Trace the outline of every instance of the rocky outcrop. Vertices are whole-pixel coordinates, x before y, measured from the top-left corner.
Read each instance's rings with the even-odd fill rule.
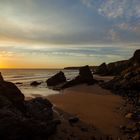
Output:
[[[58,85],[62,83],[65,83],[66,82],[66,78],[63,72],[61,70],[60,72],[56,74],[50,78],[46,81],[48,86],[54,86]]]
[[[2,74],[1,76],[1,71],[0,73],[0,82],[4,81]]]
[[[135,66],[140,66],[140,49],[138,50],[136,50],[133,56],[129,61],[130,61],[130,65]]]
[[[93,76],[91,71],[89,67],[90,66],[84,66],[80,68],[79,71],[79,75],[72,80],[67,82],[67,83],[62,86],[62,88],[66,88],[71,87],[76,85],[85,83],[89,85],[92,84],[94,84],[96,81],[97,83],[97,81],[93,79]]]
[[[101,75],[120,75],[122,71],[125,71],[123,70],[130,68],[128,67],[140,66],[140,50],[136,50],[134,53],[133,57],[128,60],[119,61],[110,63],[106,65],[105,64],[105,63],[102,64],[96,68],[95,73]]]
[[[108,82],[103,84],[104,87],[110,89],[119,94],[124,95],[130,96],[139,93],[140,89],[140,67],[136,66],[138,67],[131,67],[123,71],[120,76],[117,76],[112,80]]]
[[[103,76],[108,74],[108,68],[106,64],[107,63],[102,63],[101,65],[97,67],[96,72],[98,74]]]
[[[54,120],[53,115],[52,104],[47,99],[37,98],[27,101],[24,100],[24,96],[21,92],[13,83],[4,81],[0,81],[0,139],[3,140],[25,140],[23,139],[30,140],[32,139],[37,140],[46,140],[51,134],[55,133],[57,124],[59,124]]]
[[[21,92],[13,83],[4,81],[1,81],[0,84],[0,96],[2,96],[2,98],[6,98],[7,100],[8,102],[8,100],[15,106],[23,111],[26,109],[23,107],[24,101],[24,96]]]
[[[128,60],[122,60],[124,61],[119,61],[111,63],[110,62],[107,66],[108,70],[108,75],[118,75],[124,70],[127,68],[128,68]]]

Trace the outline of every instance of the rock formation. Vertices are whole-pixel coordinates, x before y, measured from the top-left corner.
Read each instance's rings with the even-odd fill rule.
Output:
[[[56,74],[50,78],[46,81],[48,86],[54,86],[58,85],[62,83],[65,83],[66,82],[66,78],[63,72],[61,70],[60,72]]]
[[[140,89],[140,67],[136,66],[138,67],[131,67],[123,71],[120,76],[117,76],[112,80],[106,83],[104,83],[104,87],[105,87],[112,90],[117,93],[123,95],[127,95],[127,96],[131,95],[130,96],[135,94],[138,93],[139,93]]]
[[[102,63],[101,65],[97,67],[96,72],[98,74],[103,76],[108,74],[108,68],[106,64],[107,63]]]
[[[0,139],[3,140],[32,140],[30,139],[39,140],[46,140],[51,134],[55,133],[57,124],[53,118],[53,114],[52,105],[47,99],[37,98],[27,101],[24,100],[24,96],[21,92],[13,83],[9,82],[7,82],[3,80],[4,81],[0,81]]]
[[[140,50],[136,50],[134,53],[133,57],[128,60],[119,61],[110,63],[106,65],[105,64],[105,63],[102,64],[95,69],[95,73],[101,75],[120,75],[123,70],[124,72],[124,70],[129,68],[130,67],[136,66],[140,66]]]
[[[1,71],[0,73],[0,82],[4,81],[2,74],[1,76]]]
[[[80,68],[79,71],[79,75],[73,79],[74,80],[69,81],[62,86],[62,88],[66,88],[71,87],[76,85],[85,83],[89,85],[92,84],[93,84],[97,81],[93,79],[93,76],[89,67],[90,66],[84,66]]]

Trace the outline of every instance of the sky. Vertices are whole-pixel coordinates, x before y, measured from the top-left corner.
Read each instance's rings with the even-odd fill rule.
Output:
[[[69,66],[94,65],[99,65],[103,62],[109,63],[109,62],[122,60],[130,58],[133,54],[136,49],[140,49],[140,0],[0,0],[0,68],[61,68]]]

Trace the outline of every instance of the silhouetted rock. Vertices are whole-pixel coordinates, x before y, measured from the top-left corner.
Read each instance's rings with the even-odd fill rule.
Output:
[[[21,92],[14,84],[10,82],[9,82],[4,81],[0,82],[0,95],[4,96],[9,99],[9,100],[15,104],[18,104],[23,102],[24,100],[24,96]]]
[[[4,81],[2,74],[1,76],[1,71],[0,73],[0,82]]]
[[[37,97],[37,98],[30,100],[26,102],[26,106],[28,114],[29,115],[35,118],[35,119],[46,120],[46,121],[50,119],[52,119],[53,115],[52,104],[49,100],[41,98],[42,97]]]
[[[80,68],[79,71],[79,75],[72,80],[67,82],[68,83],[66,83],[61,87],[62,89],[65,88],[71,87],[77,85],[85,83],[86,84],[90,85],[96,83],[94,82],[98,82],[94,79],[93,80],[93,76],[89,67],[90,66],[84,66]]]
[[[62,83],[65,83],[66,82],[66,78],[63,72],[61,70],[60,72],[56,74],[50,78],[46,81],[48,86],[54,86],[58,85]]]
[[[103,63],[99,66],[98,66],[95,73],[96,73],[103,76],[108,74],[108,68],[106,64],[107,63]]]
[[[3,140],[32,140],[30,139],[39,140],[46,140],[52,134],[56,132],[56,128],[59,123],[53,118],[53,111],[51,102],[49,100],[40,98],[39,97],[31,100],[27,101],[24,100],[24,96],[21,92],[13,83],[4,81],[0,81],[0,139]]]
[[[37,86],[41,84],[41,82],[35,81],[33,81],[33,83],[32,81],[30,85],[33,86]]]
[[[103,75],[120,75],[122,71],[125,71],[123,70],[130,68],[128,67],[140,66],[140,50],[136,50],[134,53],[133,57],[128,60],[124,60],[110,63],[106,65],[104,63],[97,67],[96,70],[96,74]]]
[[[91,71],[89,67],[90,66],[84,66],[80,68],[79,71],[79,75],[81,79],[82,80],[87,83],[89,84],[93,82],[93,76]]]
[[[119,94],[124,95],[131,96],[135,96],[135,94],[139,93],[140,89],[140,67],[131,67],[127,69],[122,72],[120,76],[117,76],[112,80],[108,82],[103,84],[103,87],[110,89]]]
[[[137,49],[134,53],[133,57],[129,60],[131,64],[131,65],[136,66],[140,66],[140,48],[138,51]]]
[[[129,65],[128,60],[122,60],[124,61],[119,61],[111,63],[110,63],[107,65],[108,69],[108,75],[117,75],[121,74],[121,72],[127,68],[128,68],[128,63]]]

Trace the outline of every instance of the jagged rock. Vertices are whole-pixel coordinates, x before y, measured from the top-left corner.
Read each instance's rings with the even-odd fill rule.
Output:
[[[71,87],[76,85],[85,83],[89,85],[91,84],[95,84],[93,83],[97,82],[94,78],[93,80],[93,76],[90,70],[89,66],[83,66],[85,67],[81,67],[79,70],[79,75],[73,79],[74,80],[69,81],[62,86],[62,89],[65,88]]]
[[[41,84],[41,82],[35,81],[33,81],[33,83],[32,81],[30,85],[33,86],[37,86]]]
[[[46,140],[52,134],[56,132],[57,125],[61,123],[59,122],[58,124],[58,120],[54,120],[53,113],[52,105],[50,101],[46,99],[38,98],[37,98],[27,101],[24,100],[24,96],[21,92],[14,84],[10,82],[9,82],[4,81],[0,82],[0,139],[3,140],[32,140],[30,139],[39,140]]]
[[[96,74],[103,75],[119,75],[125,70],[129,68],[129,67],[140,66],[140,48],[138,51],[137,49],[134,53],[133,57],[128,60],[124,60],[115,62],[112,62],[106,65],[105,64],[105,63],[102,64],[96,68]]]
[[[128,61],[129,62],[128,60],[122,60],[124,61],[119,61],[110,63],[107,65],[108,71],[108,75],[118,75],[124,70],[127,68],[128,68],[128,63],[129,65]]]
[[[140,66],[140,49],[135,51],[133,56],[130,60],[131,65],[136,66]]]
[[[41,98],[42,97],[37,97],[37,98],[30,100],[26,102],[26,106],[28,114],[29,115],[37,119],[43,120],[45,119],[46,121],[52,118],[53,117],[53,113],[52,106],[53,106],[51,102],[49,100]]]
[[[110,89],[117,93],[119,93],[121,95],[126,95],[132,97],[133,95],[133,97],[138,94],[139,94],[140,88],[140,67],[131,67],[122,72],[120,76],[117,76],[112,80],[108,82],[104,83],[103,84],[102,86],[108,89]]]
[[[4,81],[2,74],[1,76],[1,71],[0,73],[0,82]]]
[[[108,74],[108,68],[106,64],[107,63],[103,63],[99,66],[98,66],[95,73],[103,76]]]
[[[15,104],[21,104],[24,100],[24,96],[21,92],[13,83],[4,81],[2,82],[0,82],[0,95],[4,96],[14,103]]]
[[[83,80],[85,82],[90,84],[90,82],[91,84],[93,80],[93,76],[91,71],[89,67],[90,66],[84,66],[80,68],[79,71],[79,75],[82,81]]]
[[[56,74],[50,78],[46,81],[48,86],[54,86],[58,85],[62,83],[65,83],[66,82],[66,78],[63,72],[61,70],[60,72]]]

